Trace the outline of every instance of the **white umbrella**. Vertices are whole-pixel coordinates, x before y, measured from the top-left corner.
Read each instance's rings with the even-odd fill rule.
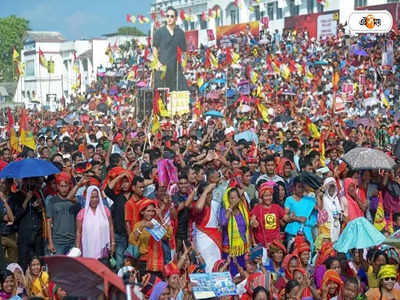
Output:
[[[364,100],[364,104],[366,107],[370,107],[378,104],[381,102],[375,97],[370,97]]]

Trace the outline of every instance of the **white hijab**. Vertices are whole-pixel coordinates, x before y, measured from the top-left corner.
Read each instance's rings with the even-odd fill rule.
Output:
[[[87,190],[84,215],[82,226],[82,257],[89,257],[97,259],[102,257],[104,247],[110,248],[110,226],[107,215],[106,210],[104,206],[100,191],[97,186],[90,186]],[[90,203],[91,194],[95,191],[97,191],[99,196],[99,202],[96,209],[94,213],[92,209],[89,205]]]

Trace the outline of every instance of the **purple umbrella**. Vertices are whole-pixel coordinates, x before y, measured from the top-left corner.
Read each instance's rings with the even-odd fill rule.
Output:
[[[357,119],[354,123],[354,127],[356,127],[360,125],[363,125],[365,127],[377,127],[377,124],[375,120],[374,119],[364,118],[359,118],[361,119]]]
[[[365,50],[361,49],[356,49],[353,53],[353,54],[363,56],[368,56],[368,54]]]

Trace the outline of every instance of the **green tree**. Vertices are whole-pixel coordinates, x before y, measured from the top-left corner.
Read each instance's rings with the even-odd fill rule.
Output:
[[[133,26],[125,26],[118,28],[118,29],[117,33],[123,35],[128,35],[141,36],[145,36],[145,33],[144,33],[140,30]]]
[[[21,56],[21,50],[23,46],[22,40],[27,30],[29,30],[29,21],[23,18],[16,17],[15,14],[4,18],[0,18],[0,81],[14,81],[15,68],[12,57],[13,48],[15,48]]]

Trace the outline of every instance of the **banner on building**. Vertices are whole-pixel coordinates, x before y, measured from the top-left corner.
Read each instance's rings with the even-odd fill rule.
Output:
[[[192,30],[194,31],[189,31],[185,32],[185,37],[187,46],[187,50],[189,51],[193,51],[197,49],[198,49],[198,31],[196,30]]]
[[[329,38],[333,36],[336,37],[337,33],[337,20],[335,20],[336,17],[334,13],[330,14],[327,14],[318,16],[317,21],[317,39],[324,39]]]
[[[177,115],[181,116],[182,115],[190,112],[189,103],[190,96],[190,92],[188,91],[171,91],[169,97],[169,101],[167,105],[167,110],[169,115],[172,116]]]
[[[332,15],[335,21],[339,19],[339,10],[330,11],[321,13],[316,13],[312,14],[295,16],[291,17],[285,17],[284,28],[287,29],[295,30],[298,32],[302,32],[307,31],[309,35],[309,38],[317,38],[317,21],[319,16],[326,15]]]
[[[253,22],[237,24],[230,25],[224,26],[220,26],[216,27],[216,37],[219,42],[223,37],[231,35],[236,35],[240,33],[251,33],[252,36],[257,36],[258,38],[259,32],[259,22],[257,21],[253,21]]]

